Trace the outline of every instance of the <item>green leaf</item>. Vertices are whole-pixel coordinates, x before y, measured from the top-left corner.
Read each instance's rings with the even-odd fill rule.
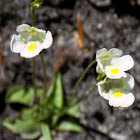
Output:
[[[67,110],[66,113],[67,114],[73,117],[78,118],[80,117],[80,111],[79,104],[76,104],[74,105]]]
[[[33,140],[37,138],[41,135],[41,132],[40,131],[36,131],[30,134],[26,133],[22,133],[21,136],[23,139],[29,140]]]
[[[2,125],[8,129],[12,132],[14,133],[18,133],[18,129],[16,125],[14,125],[15,121],[11,121],[6,119],[4,121],[3,119]]]
[[[42,131],[45,138],[45,140],[52,140],[51,132],[49,126],[46,124],[42,123],[41,126]]]
[[[31,4],[31,8],[34,9],[39,8],[42,4],[44,0],[34,0]]]
[[[83,130],[83,128],[78,124],[74,122],[70,121],[62,121],[61,123],[57,125],[56,130],[61,131],[69,131],[78,132],[82,132]]]
[[[38,109],[39,107],[37,105],[32,108],[30,108],[22,109],[22,111],[20,113],[22,119],[25,120],[29,120],[39,118]]]
[[[32,119],[36,121],[40,121],[48,119],[51,124],[50,119],[51,121],[54,115],[55,110],[56,111],[52,105],[53,104],[49,104],[45,107],[46,106],[41,106],[37,105],[32,108],[24,109],[22,109],[21,114],[20,113],[22,119],[25,120],[27,120]]]
[[[52,84],[49,88],[47,92],[47,96],[50,97],[54,91],[55,85],[56,84]]]
[[[59,109],[61,109],[63,106],[63,90],[62,81],[61,74],[59,71],[57,74],[56,72],[55,79],[55,89],[53,95],[52,101],[55,106]]]
[[[54,127],[58,121],[60,117],[61,117],[59,113],[57,113],[52,116],[51,126]]]
[[[52,95],[54,92],[55,86],[55,82],[51,85],[50,86],[48,90],[45,98],[44,101],[45,104],[48,104],[49,100],[51,103],[51,99],[50,99]]]
[[[21,134],[21,137],[22,135],[24,139],[26,136],[26,139],[34,139],[36,138],[41,134],[40,129],[40,124],[42,123],[30,120],[23,121],[21,120],[17,120],[13,121],[5,119],[5,121],[4,119],[2,125],[11,131],[16,134]]]
[[[16,86],[18,87],[15,87],[9,90],[6,95],[6,102],[9,103],[18,103],[23,104],[29,106],[30,106],[32,99],[34,95],[34,91],[32,87],[20,86]],[[37,94],[41,94],[42,92],[42,91],[39,87],[37,90]]]

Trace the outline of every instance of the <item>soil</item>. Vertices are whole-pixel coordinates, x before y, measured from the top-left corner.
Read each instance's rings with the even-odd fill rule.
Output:
[[[128,72],[135,77],[135,87],[132,92],[134,93],[136,99],[134,104],[130,107],[126,109],[118,108],[113,108],[109,106],[106,100],[99,96],[97,89],[84,101],[80,105],[81,113],[80,121],[86,126],[84,133],[57,132],[53,132],[54,140],[140,140],[140,51],[140,0],[70,0],[46,0],[40,8],[36,10],[36,27],[51,31],[54,39],[52,47],[43,51],[45,58],[45,63],[47,67],[47,72],[48,78],[51,78],[53,74],[52,70],[56,61],[59,52],[63,48],[65,62],[61,68],[61,71],[63,75],[63,79],[64,89],[68,96],[73,92],[74,85],[86,67],[95,57],[96,51],[104,47],[108,49],[115,47],[123,50],[124,54],[129,54],[135,59],[135,66]],[[0,48],[2,56],[2,64],[0,68],[0,123],[3,118],[13,118],[18,115],[19,107],[7,104],[4,101],[5,94],[12,86],[24,84],[31,84],[32,82],[31,78],[32,72],[31,63],[31,59],[25,59],[20,57],[19,54],[15,54],[11,52],[9,46],[11,37],[16,31],[17,26],[24,23],[31,24],[30,1],[28,0],[0,0]],[[94,65],[89,71],[82,83],[78,91],[78,96],[83,95],[91,86],[95,84],[97,76]],[[77,35],[77,17],[79,13],[82,19],[84,34],[84,47],[89,48],[89,52],[85,53],[81,50],[78,47],[76,35]],[[13,134],[0,124],[0,140],[22,140],[20,136]],[[40,58],[36,56],[36,80],[38,86],[42,85],[43,77],[43,73],[41,66]]]

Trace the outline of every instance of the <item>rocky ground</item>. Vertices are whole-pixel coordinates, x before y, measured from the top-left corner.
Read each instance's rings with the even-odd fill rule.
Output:
[[[51,48],[43,51],[47,68],[47,72],[49,79],[52,75],[52,69],[54,64],[61,49],[64,48],[65,59],[66,61],[61,69],[65,91],[69,95],[73,90],[74,85],[86,66],[95,58],[95,52],[100,49],[105,47],[109,49],[115,47],[123,50],[124,54],[131,54],[135,61],[135,67],[129,72],[135,77],[135,87],[133,91],[136,99],[134,104],[130,107],[126,109],[115,108],[109,107],[108,103],[103,98],[99,96],[96,89],[85,101],[81,103],[81,122],[87,126],[84,132],[79,134],[66,132],[60,133],[53,132],[54,136],[54,140],[140,140],[140,51],[140,21],[139,23],[140,15],[139,16],[140,8],[140,0],[63,0],[46,0],[41,8],[36,10],[36,27],[51,31],[53,35],[54,41]],[[12,34],[14,34],[17,26],[24,23],[31,24],[31,15],[28,0],[0,0],[0,49],[2,54],[3,62],[0,68],[0,123],[3,118],[16,116],[18,111],[17,107],[5,104],[4,97],[7,90],[16,85],[27,84],[31,84],[31,76],[32,72],[30,59],[23,59],[17,54],[12,53],[9,48],[10,41]],[[84,35],[84,46],[91,50],[87,53],[82,52],[78,47],[76,35],[77,35],[77,15],[80,14],[83,23]],[[79,89],[79,95],[83,95],[90,86],[96,83],[96,78],[95,65],[88,73],[81,86]],[[0,140],[21,140],[20,136],[16,136],[0,125]],[[36,57],[36,66],[37,84],[42,86],[43,76],[43,72],[40,68],[41,66],[39,57]]]

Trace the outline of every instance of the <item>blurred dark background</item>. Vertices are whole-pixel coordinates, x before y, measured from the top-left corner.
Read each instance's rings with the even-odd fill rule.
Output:
[[[65,92],[69,95],[73,90],[75,82],[80,76],[84,69],[95,57],[96,51],[104,47],[108,49],[115,47],[123,50],[124,54],[131,54],[135,61],[135,67],[129,72],[135,77],[135,87],[133,91],[136,99],[134,104],[130,107],[126,109],[115,108],[109,107],[108,102],[98,95],[98,91],[96,90],[80,105],[81,113],[80,121],[86,125],[87,127],[83,133],[78,134],[78,133],[61,132],[54,133],[54,140],[140,140],[140,0],[44,0],[43,6],[36,10],[36,27],[51,31],[53,36],[54,41],[52,47],[43,51],[45,57],[45,61],[47,69],[48,78],[51,78],[53,74],[52,70],[56,61],[60,56],[57,54],[65,54],[63,58],[65,62],[61,68],[61,71],[63,75],[63,80]],[[31,25],[30,0],[0,0],[0,76],[0,124],[2,119],[6,117],[11,118],[18,116],[19,107],[11,105],[7,105],[4,100],[5,94],[10,88],[16,85],[27,84],[32,84],[31,76],[32,72],[31,63],[31,59],[25,59],[20,57],[19,54],[15,54],[10,51],[10,43],[11,37],[16,31],[16,27],[21,24],[26,23]],[[96,83],[96,77],[95,66],[89,70],[88,74],[79,88],[79,95],[83,95],[89,87]],[[78,48],[77,39],[77,15],[80,14],[83,25],[84,35],[84,47],[89,48],[89,52],[85,53]],[[15,135],[0,125],[0,140],[21,140],[20,136]],[[39,57],[36,57],[36,80],[38,86],[42,85],[43,79],[43,72],[41,68],[41,63]]]

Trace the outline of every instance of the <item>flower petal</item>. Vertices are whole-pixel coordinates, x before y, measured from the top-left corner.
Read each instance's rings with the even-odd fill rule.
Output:
[[[105,90],[106,92],[106,93],[110,91],[108,90],[114,90],[118,89],[124,92],[129,92],[133,89],[134,85],[134,79],[130,74],[126,73],[126,75],[127,77],[119,79],[109,79],[112,81],[110,81],[106,78],[102,81],[98,83],[99,86],[99,83],[102,87],[104,92]],[[102,84],[104,85],[101,85]]]
[[[98,82],[98,91],[101,97],[102,96],[104,99],[109,100],[112,95],[112,93],[113,92],[109,91],[107,92],[109,93],[105,92],[104,88],[105,89],[104,85],[105,86],[104,84],[99,84]],[[102,81],[100,82],[105,82],[103,81]]]
[[[19,33],[27,30],[30,29],[30,25],[26,24],[23,24],[18,26],[16,31]]]
[[[99,91],[100,97],[101,95],[104,99],[109,100],[109,99],[112,95],[112,91],[110,89],[112,88],[107,89],[105,82],[106,82],[108,78],[106,77],[105,76],[104,80],[101,81],[97,83],[98,89],[98,93]]]
[[[105,73],[105,66],[110,65],[111,65],[111,62],[113,58],[117,58],[121,56],[123,53],[121,50],[115,48],[111,49],[108,51],[106,51],[108,50],[104,48],[100,50],[99,50],[96,55],[96,57],[97,63],[101,70]]]
[[[107,53],[107,49],[105,48],[104,48],[100,50],[98,52],[97,50],[96,57],[97,65],[98,65],[101,71],[103,71],[104,74],[104,70],[103,65],[101,60],[102,60],[100,57],[105,54]]]
[[[96,55],[96,59],[97,59],[108,51],[106,50],[108,49],[104,48],[102,49],[98,51],[97,51]]]
[[[11,41],[10,46],[11,51],[15,53],[19,53],[24,49],[25,45],[25,44],[20,41],[19,36],[20,35],[15,35],[15,33],[12,37]]]
[[[31,29],[33,29],[38,32],[42,33],[46,33],[46,31],[41,29],[39,29],[35,27],[31,27]]]
[[[99,70],[103,72],[101,73],[105,73],[105,69],[104,68],[103,63],[101,63],[101,62],[98,58],[97,60],[97,64],[99,68],[99,69],[96,70],[98,70],[101,69]]]
[[[97,84],[99,93],[104,99],[109,100],[109,104],[112,106],[117,107],[121,106],[122,107],[127,107],[133,104],[134,100],[135,99],[133,94],[128,92],[130,92],[130,91],[134,86],[134,79],[131,75],[127,74],[126,73],[127,77],[119,79],[108,79],[107,77],[102,81],[98,83]]]
[[[45,49],[49,48],[52,44],[53,40],[52,35],[50,31],[47,31],[46,38],[43,44],[43,48]]]
[[[134,103],[135,98],[133,94],[131,93],[127,93],[129,94],[125,94],[120,98],[116,98],[112,95],[110,99],[109,100],[109,105],[115,107],[128,107]]]
[[[134,79],[130,74],[126,73],[127,77],[126,78],[122,78],[122,79],[125,84],[125,88],[126,86],[125,91],[127,91],[128,92],[132,90],[134,87],[135,82]]]
[[[96,72],[100,74],[104,74],[104,73],[100,68],[98,64],[97,64],[96,68]]]
[[[115,79],[119,79],[123,77],[126,77],[126,73],[123,71],[122,71],[119,69],[113,66],[106,66],[105,69],[105,73],[108,78]]]
[[[38,43],[40,42],[35,42],[36,44],[35,48],[28,49],[31,47],[32,47],[31,44],[33,42],[29,42],[24,49],[20,54],[21,57],[28,58],[32,58],[39,54],[42,50],[43,48],[42,44]]]
[[[123,56],[114,60],[111,61],[113,62],[111,62],[113,66],[118,67],[120,70],[125,71],[129,70],[134,66],[134,62],[133,58],[129,55],[124,55],[126,56]]]
[[[123,53],[120,49],[114,48],[111,49],[107,52],[113,57],[120,57]]]
[[[28,39],[28,41],[40,41],[38,42],[43,43],[45,40],[46,35],[46,31],[44,30],[33,27],[31,27],[28,31],[29,36],[30,35]]]

